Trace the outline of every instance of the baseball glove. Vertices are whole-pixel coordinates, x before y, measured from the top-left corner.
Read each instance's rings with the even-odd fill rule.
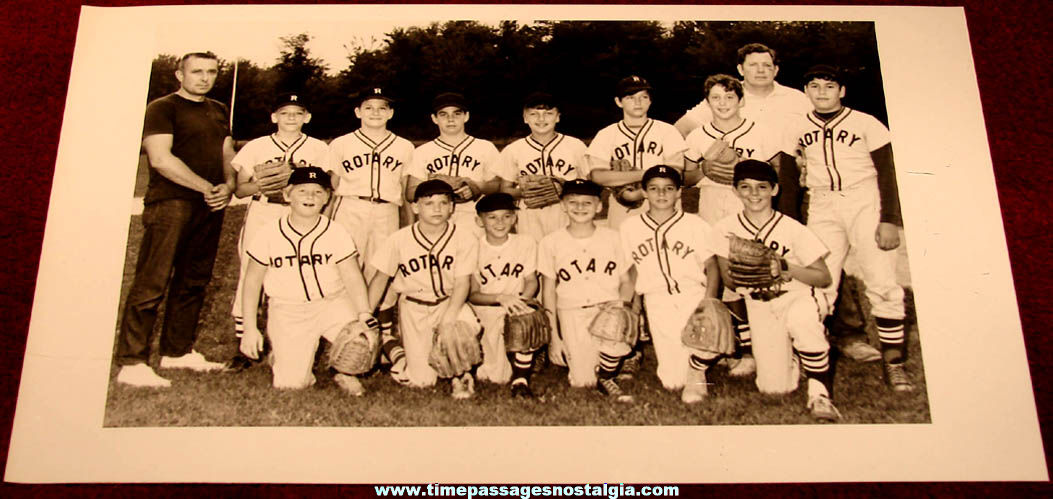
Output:
[[[463,202],[471,200],[473,194],[467,180],[463,177],[441,174],[431,174],[428,179],[438,179],[443,181],[450,185],[455,192],[456,202]]]
[[[473,366],[482,362],[482,355],[479,339],[468,324],[462,321],[440,324],[436,329],[433,339],[433,345],[428,357],[428,364],[443,378],[457,377],[470,370]]]
[[[781,283],[781,261],[775,252],[761,241],[752,240],[739,237],[730,234],[728,258],[731,283],[734,288],[777,289]]]
[[[345,325],[331,345],[329,352],[329,366],[342,373],[350,375],[356,375],[364,373],[372,369],[377,359],[380,343],[380,335],[378,323],[374,318],[364,321],[356,320]]]
[[[551,324],[542,305],[537,300],[529,299],[525,303],[534,310],[529,313],[517,315],[506,315],[504,326],[504,337],[506,352],[521,352],[525,353],[532,352],[547,344],[549,340]]]
[[[269,161],[254,166],[254,174],[261,193],[271,201],[276,202],[283,202],[282,194],[282,190],[286,185],[294,167],[294,165],[290,162]]]
[[[631,346],[636,344],[638,332],[635,314],[620,302],[609,302],[600,305],[600,311],[591,322],[588,329],[591,335],[604,340],[627,344]]]
[[[562,191],[562,186],[558,179],[544,175],[528,175],[520,178],[519,186],[522,192],[522,198],[526,206],[531,209],[549,206],[560,202],[560,195]]]
[[[734,167],[741,159],[736,151],[729,146],[725,141],[717,139],[710,146],[703,154],[702,169],[705,176],[718,183],[730,186],[733,182]]]
[[[629,209],[636,209],[643,205],[644,201],[643,197],[637,192],[643,188],[639,183],[632,183],[611,188],[614,199],[621,205]],[[626,159],[611,159],[610,164],[612,171],[631,171],[634,169],[630,160]]]
[[[735,338],[731,322],[731,315],[727,308],[720,300],[713,298],[705,298],[697,305],[695,310],[689,318],[681,334],[682,343],[689,348],[718,355],[727,355],[733,353],[735,348]]]

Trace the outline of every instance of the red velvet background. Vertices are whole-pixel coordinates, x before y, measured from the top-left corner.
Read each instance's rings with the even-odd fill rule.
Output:
[[[961,5],[965,7],[1017,293],[1047,459],[1053,428],[1050,387],[1053,381],[1050,294],[1053,283],[1047,259],[1050,254],[1049,188],[1053,183],[1053,171],[1050,167],[1050,46],[1050,2],[1035,0],[1017,2],[988,0],[910,2],[877,0],[869,2],[816,2],[820,4]],[[6,248],[0,268],[0,314],[6,329],[0,335],[0,458],[6,459],[46,215],[79,12],[80,2],[56,0],[35,2],[8,1],[3,8],[0,92],[3,112],[0,129],[10,165],[0,171],[0,212],[6,214],[0,237]],[[830,484],[785,486],[711,486],[682,488],[682,494],[780,494],[789,496],[834,495],[910,495],[914,496],[991,494],[1050,495],[1053,491],[1049,484]],[[36,496],[40,494],[137,496],[144,494],[171,496],[199,493],[237,494],[246,493],[285,496],[308,494],[374,497],[372,487],[238,486],[115,486],[104,485],[44,487],[3,484],[0,495]],[[87,3],[102,6],[184,3],[180,2],[104,1]],[[980,359],[968,359],[981,371],[999,369]],[[257,3],[327,3],[286,1]],[[791,4],[798,2],[744,2]]]

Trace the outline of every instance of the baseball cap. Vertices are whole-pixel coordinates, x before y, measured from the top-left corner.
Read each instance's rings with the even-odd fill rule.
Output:
[[[306,111],[310,111],[309,110],[305,97],[299,93],[292,92],[290,93],[283,93],[278,95],[275,100],[271,109],[274,112],[288,105],[296,105],[302,108]]]
[[[321,186],[327,189],[332,189],[332,187],[329,174],[320,168],[313,166],[299,167],[293,169],[288,181],[288,185],[295,185],[313,183]]]
[[[501,210],[518,210],[515,200],[511,195],[501,192],[486,195],[479,200],[476,205],[476,210],[478,214],[486,213]]]
[[[835,82],[840,85],[844,85],[843,77],[840,70],[833,66],[821,64],[810,67],[804,74],[804,84],[806,85],[815,79],[822,79]]]
[[[778,175],[774,167],[769,163],[757,160],[747,159],[736,164],[733,175],[733,185],[737,185],[741,180],[750,179],[769,182],[773,185],[778,185]]]
[[[673,181],[677,188],[682,187],[682,177],[678,170],[672,167],[663,165],[656,165],[646,170],[642,177],[641,184],[646,188],[649,181],[655,178],[667,178]]]
[[[433,99],[431,109],[433,114],[446,107],[453,106],[465,111],[469,111],[466,100],[464,96],[458,93],[447,92],[440,94]]]
[[[437,179],[431,179],[421,183],[415,188],[413,201],[439,194],[445,194],[452,200],[454,196],[454,192],[451,186],[443,180]]]
[[[535,108],[552,109],[558,108],[556,100],[554,96],[545,92],[533,92],[528,94],[524,100],[523,107],[525,109]]]
[[[590,180],[578,179],[567,181],[563,184],[563,188],[560,197],[561,199],[569,195],[573,194],[600,197],[603,188],[601,186]]]
[[[649,83],[644,79],[636,75],[632,75],[619,81],[616,87],[616,97],[620,98],[631,95],[643,90],[651,91],[653,90]]]
[[[365,101],[371,99],[381,99],[386,101],[390,104],[396,102],[394,98],[387,94],[381,86],[371,86],[364,88],[355,95],[355,105],[360,106]]]

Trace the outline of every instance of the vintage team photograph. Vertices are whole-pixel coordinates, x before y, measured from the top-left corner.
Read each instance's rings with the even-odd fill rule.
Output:
[[[136,177],[103,425],[109,427],[311,426],[318,427],[785,425],[932,423],[916,311],[897,178],[895,128],[890,130],[875,25],[870,21],[541,20],[394,22],[379,26],[335,19],[297,29],[278,22],[254,27],[255,38],[161,27],[143,106],[140,162],[113,166]]]

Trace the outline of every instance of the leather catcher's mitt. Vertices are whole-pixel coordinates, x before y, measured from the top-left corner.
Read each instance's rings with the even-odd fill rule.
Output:
[[[431,174],[428,179],[439,179],[449,184],[455,193],[455,202],[462,202],[471,201],[472,195],[467,193],[461,188],[467,186],[467,180],[462,177],[443,174]],[[466,190],[470,191],[470,188]]]
[[[739,237],[732,234],[729,238],[729,250],[728,255],[731,284],[736,288],[752,288],[762,290],[772,290],[777,293],[782,282],[781,275],[781,260],[775,252],[761,241],[752,240]]]
[[[539,302],[529,298],[525,303],[534,310],[529,313],[517,315],[506,315],[504,325],[504,337],[506,352],[521,352],[525,353],[532,352],[547,344],[550,338],[551,326],[545,310]]]
[[[591,335],[604,340],[627,344],[633,347],[637,340],[638,331],[635,314],[620,302],[610,302],[600,305],[600,310],[590,324],[588,329]]]
[[[457,322],[440,324],[436,329],[433,339],[433,345],[428,357],[428,363],[437,372],[439,377],[446,378],[457,377],[470,370],[473,366],[482,362],[482,354],[479,339],[466,322],[462,321]]]
[[[718,355],[727,355],[733,353],[735,348],[735,338],[731,322],[731,315],[727,308],[720,300],[713,298],[705,298],[697,305],[693,314],[689,318],[681,334],[682,343],[689,348]]]
[[[545,175],[527,175],[520,178],[519,184],[522,194],[522,198],[526,206],[531,209],[544,207],[555,204],[560,202],[560,195],[562,191],[562,184],[555,178]]]
[[[375,318],[364,321],[356,320],[344,326],[332,344],[329,351],[329,366],[342,373],[350,375],[358,375],[369,371],[375,364],[379,350],[380,342],[379,326]]]
[[[286,187],[294,166],[291,162],[269,161],[254,166],[254,174],[261,193],[273,202],[283,202],[282,189]]]
[[[705,176],[718,183],[730,186],[733,182],[734,167],[741,159],[736,151],[729,146],[725,141],[719,139],[714,141],[706,151],[702,154],[703,159],[701,167]]]

